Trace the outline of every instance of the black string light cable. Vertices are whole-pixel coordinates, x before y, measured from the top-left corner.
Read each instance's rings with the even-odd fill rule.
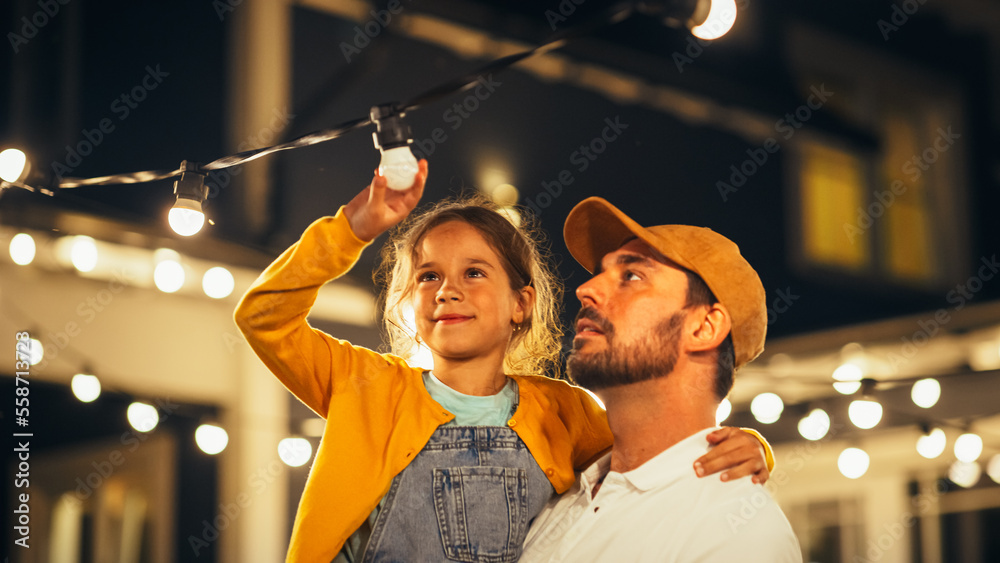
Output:
[[[635,11],[636,2],[621,2],[603,12],[589,22],[567,30],[543,44],[522,52],[499,58],[470,73],[435,87],[402,104],[394,104],[400,113],[412,111],[437,100],[474,87],[481,76],[495,72],[499,72],[527,58],[561,48],[570,40],[592,33],[597,30],[624,20]],[[323,143],[335,139],[353,131],[373,125],[371,117],[362,117],[342,123],[334,127],[308,133],[283,143],[244,151],[217,159],[198,166],[204,173],[244,164],[281,151],[296,149]],[[184,166],[170,170],[151,170],[86,178],[66,177],[51,186],[34,186],[22,181],[4,181],[5,186],[18,187],[51,195],[60,189],[153,182],[179,176],[183,171]]]

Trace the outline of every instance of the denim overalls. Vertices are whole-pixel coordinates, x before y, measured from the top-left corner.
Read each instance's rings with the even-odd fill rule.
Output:
[[[434,433],[423,449],[405,469],[394,478],[377,518],[362,562],[401,562],[448,561],[503,563],[516,561],[520,555],[529,524],[541,510],[554,492],[553,487],[522,441],[511,428],[497,426],[441,426]]]

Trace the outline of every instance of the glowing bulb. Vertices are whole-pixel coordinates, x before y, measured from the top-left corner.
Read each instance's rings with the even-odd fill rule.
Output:
[[[127,409],[127,418],[131,426],[136,430],[142,432],[149,432],[156,428],[159,422],[159,417],[157,409],[153,406],[142,402],[132,402]]]
[[[934,428],[931,432],[918,438],[916,448],[918,453],[923,457],[929,459],[934,459],[940,456],[946,448],[946,436],[943,430],[939,428]]]
[[[182,236],[191,236],[197,233],[203,228],[205,221],[205,216],[202,210],[201,203],[187,198],[178,198],[177,201],[168,213],[168,222],[171,228],[178,234]]]
[[[737,8],[735,0],[711,0],[711,5],[708,16],[704,22],[692,28],[691,33],[698,38],[706,40],[714,40],[724,35],[731,29],[735,22],[737,15]]]
[[[71,388],[74,394],[81,402],[88,403],[92,402],[100,396],[101,390],[101,385],[99,380],[96,376],[79,373],[72,378],[71,384]]]
[[[183,266],[174,260],[165,260],[156,265],[154,272],[154,282],[157,288],[166,293],[173,293],[179,290],[183,286],[185,278]]]
[[[866,473],[870,464],[870,457],[864,450],[852,447],[843,450],[838,459],[838,467],[841,473],[846,477],[852,479],[858,479]]]
[[[988,464],[987,471],[988,474],[993,481],[1000,483],[1000,454],[995,454],[990,460]]]
[[[81,272],[90,272],[95,268],[98,260],[98,252],[94,239],[88,236],[76,236],[72,244],[71,251],[71,259],[72,263],[77,270]]]
[[[32,337],[29,341],[28,358],[29,364],[33,366],[37,365],[42,361],[44,354],[44,350],[42,342]]]
[[[915,382],[911,390],[911,397],[915,405],[924,408],[931,408],[938,402],[941,392],[941,387],[939,382],[933,378],[926,378]]]
[[[381,151],[382,155],[378,173],[386,177],[388,187],[395,190],[407,190],[414,182],[415,177],[419,170],[418,162],[408,146],[400,146]]]
[[[25,153],[20,150],[11,148],[0,152],[0,179],[9,182],[16,182],[21,178],[26,168],[27,160]]]
[[[233,276],[226,268],[217,266],[210,269],[203,275],[202,286],[205,294],[211,298],[220,299],[227,297],[234,291],[235,283]]]
[[[860,367],[852,363],[845,363],[838,367],[833,373],[832,377],[836,381],[833,385],[836,391],[845,395],[849,395],[855,393],[861,386],[861,380],[863,377],[863,372]]]
[[[982,453],[983,447],[983,441],[979,435],[972,433],[966,433],[958,437],[954,446],[954,451],[956,458],[961,461],[970,463],[976,461]]]
[[[948,477],[951,481],[965,488],[969,488],[975,485],[979,481],[982,471],[978,463],[972,462],[966,462],[959,460],[953,463],[949,468]]]
[[[731,413],[732,409],[732,405],[728,398],[721,401],[717,409],[716,416],[716,424],[719,425],[729,417]]]
[[[783,403],[778,395],[771,393],[763,393],[756,396],[751,403],[751,411],[757,420],[764,424],[770,424],[776,422],[780,417],[783,410]]]
[[[852,423],[859,428],[864,429],[869,429],[874,427],[880,422],[883,410],[881,404],[875,401],[869,400],[856,400],[851,402],[848,413]]]
[[[831,422],[829,415],[823,409],[817,408],[812,410],[809,414],[801,419],[798,424],[798,431],[804,438],[814,441],[819,440],[826,436],[829,431]]]
[[[23,233],[19,233],[12,238],[9,248],[10,255],[13,262],[19,265],[27,265],[31,263],[35,256],[36,249],[34,241],[30,234]]]
[[[299,467],[308,462],[312,455],[312,447],[310,442],[303,438],[284,438],[279,442],[278,451],[280,459],[287,465],[294,467]]]
[[[216,425],[208,424],[202,424],[195,430],[195,439],[196,443],[201,450],[207,454],[211,455],[215,455],[223,451],[226,447],[228,443],[228,434],[224,429]]]

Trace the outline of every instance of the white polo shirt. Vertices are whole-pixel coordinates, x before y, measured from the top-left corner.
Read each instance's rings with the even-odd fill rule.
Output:
[[[521,562],[712,562],[739,561],[743,563],[798,563],[802,561],[800,546],[785,516],[767,491],[748,477],[724,483],[716,475],[698,479],[693,469],[693,462],[710,449],[705,436],[714,429],[710,428],[686,438],[635,469],[625,473],[609,472],[610,454],[604,456],[580,475],[575,485],[563,495],[552,500],[534,522],[527,537]],[[592,498],[593,486],[606,475],[596,497]]]

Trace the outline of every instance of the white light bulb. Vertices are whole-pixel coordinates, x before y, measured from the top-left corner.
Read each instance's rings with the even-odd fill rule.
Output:
[[[923,457],[929,459],[934,459],[940,456],[946,448],[946,436],[943,430],[939,428],[934,428],[931,432],[918,438],[916,446],[917,452]]]
[[[975,485],[979,480],[981,476],[982,470],[978,463],[957,460],[949,467],[948,478],[953,482],[965,488],[969,488]]]
[[[71,249],[71,260],[74,267],[81,272],[90,272],[95,268],[98,260],[98,251],[94,239],[88,236],[76,236],[73,241]]]
[[[939,382],[933,378],[926,378],[915,382],[911,390],[911,398],[916,405],[923,408],[931,408],[938,402],[941,392],[941,387]]]
[[[976,461],[982,453],[983,447],[983,442],[981,437],[973,433],[966,433],[958,437],[954,446],[954,452],[956,457],[961,461],[970,463]]]
[[[153,406],[146,403],[138,402],[132,402],[127,409],[127,418],[131,426],[136,430],[142,432],[149,432],[156,428],[159,422],[159,417],[157,409]]]
[[[852,479],[858,479],[866,473],[870,464],[870,457],[864,450],[852,447],[843,450],[838,459],[838,467],[841,473],[846,477]]]
[[[724,35],[731,29],[735,22],[737,15],[737,8],[735,0],[711,0],[711,5],[708,16],[704,22],[692,28],[691,33],[698,38],[706,40],[714,40]]]
[[[19,180],[24,172],[27,162],[26,154],[20,150],[11,148],[0,152],[0,179],[9,182],[15,182]]]
[[[751,411],[757,420],[764,424],[770,424],[776,422],[780,417],[783,410],[783,402],[777,394],[769,393],[763,393],[756,396],[751,403]]]
[[[419,170],[418,162],[408,146],[401,146],[382,151],[379,173],[386,177],[388,187],[395,190],[406,190],[413,184],[415,177]]]
[[[74,394],[81,402],[88,403],[92,402],[100,396],[101,390],[101,385],[99,380],[96,376],[79,373],[72,378],[71,384],[71,388]]]
[[[32,337],[29,341],[29,347],[28,356],[30,365],[34,366],[38,364],[42,361],[44,354],[44,350],[42,342]]]
[[[812,441],[819,440],[826,436],[829,431],[831,422],[829,415],[823,409],[817,408],[812,410],[809,414],[801,419],[798,424],[798,432],[805,438]]]
[[[883,410],[881,404],[875,401],[869,400],[856,400],[851,402],[848,414],[852,423],[859,428],[864,429],[870,429],[877,425],[881,419]]]
[[[216,425],[210,424],[202,424],[196,429],[195,436],[196,443],[201,450],[207,454],[211,455],[215,455],[223,451],[228,444],[228,434],[224,429]]]
[[[284,438],[279,442],[278,451],[280,459],[287,465],[294,467],[299,467],[308,462],[312,455],[312,447],[310,442],[303,438]]]
[[[996,482],[1000,484],[1000,454],[995,454],[990,460],[987,467],[987,472],[991,479]]]
[[[30,234],[23,233],[19,233],[12,238],[9,248],[10,255],[13,262],[19,265],[27,265],[31,263],[35,257],[36,247],[33,239]]]
[[[845,363],[840,366],[833,372],[832,377],[836,381],[833,385],[836,391],[847,396],[854,393],[862,386],[860,382],[864,375],[862,370],[858,365],[851,363]]]
[[[157,288],[166,293],[173,293],[179,290],[183,286],[185,278],[183,266],[174,260],[165,260],[156,265],[154,272],[154,282]]]
[[[728,398],[721,401],[717,409],[716,416],[716,424],[719,425],[729,417],[732,411],[732,405]]]
[[[220,299],[227,297],[232,293],[235,287],[235,282],[231,273],[224,267],[217,266],[210,269],[203,275],[202,286],[205,294],[211,298]]]
[[[179,198],[176,204],[172,207],[168,213],[168,222],[171,228],[178,234],[182,236],[191,236],[199,232],[205,224],[205,216],[201,209],[200,203],[184,198]]]

